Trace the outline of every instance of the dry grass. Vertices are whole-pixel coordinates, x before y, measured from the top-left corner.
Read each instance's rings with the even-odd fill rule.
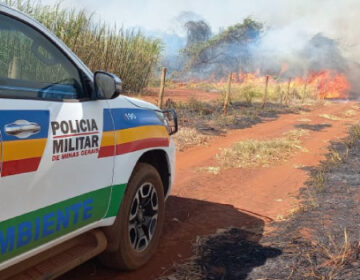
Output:
[[[221,169],[220,167],[208,166],[210,167],[203,167],[199,168],[199,171],[204,171],[211,174],[216,175],[218,175],[220,173]]]
[[[350,109],[346,111],[342,114],[346,117],[352,117],[358,114],[357,113],[357,112],[351,109]]]
[[[327,237],[327,243],[322,242],[313,244],[310,244],[310,248],[308,248],[309,253],[305,256],[306,260],[312,269],[303,272],[303,275],[305,278],[330,280],[337,279],[346,279],[339,276],[340,270],[347,265],[357,260],[359,254],[360,248],[360,242],[350,242],[350,238],[346,229],[344,229],[344,233],[343,242],[337,242],[333,236],[329,234]],[[318,263],[310,256],[315,256],[313,255],[322,256],[322,263]]]
[[[309,133],[309,131],[305,129],[293,129],[289,131],[285,133],[284,132],[284,136],[286,136],[288,138],[293,139],[297,139],[305,135],[308,135]]]
[[[302,149],[299,138],[303,135],[307,133],[307,131],[300,129],[296,129],[290,131],[283,136],[285,137],[274,139],[261,141],[257,140],[247,140],[236,143],[232,147],[223,149],[221,153],[217,155],[217,159],[218,159],[222,168],[256,167],[261,166],[266,167],[276,162],[287,160],[293,153]]]
[[[301,118],[303,119],[298,119],[299,122],[311,122],[311,119],[305,118]]]
[[[187,148],[192,147],[190,146],[203,145],[208,144],[209,140],[213,137],[212,136],[204,135],[200,134],[195,128],[188,128],[184,127],[179,129],[178,133],[173,136],[174,141],[175,139],[177,150],[179,151],[183,151]]]
[[[347,140],[348,141],[345,141],[346,146],[349,146],[347,147],[352,148],[354,146],[355,142],[359,140],[360,138],[360,124],[359,124],[351,127],[349,132],[349,136]]]
[[[337,116],[329,114],[320,114],[319,116],[326,119],[335,121],[342,120],[342,119]]]
[[[186,114],[191,114],[198,117],[201,117],[213,114],[216,110],[217,108],[214,104],[198,100],[193,97],[192,97],[186,102],[175,102],[171,104],[171,108],[172,107],[181,113]]]
[[[315,191],[319,193],[324,191],[325,189],[325,176],[326,168],[322,167],[318,169],[312,179],[312,185]]]

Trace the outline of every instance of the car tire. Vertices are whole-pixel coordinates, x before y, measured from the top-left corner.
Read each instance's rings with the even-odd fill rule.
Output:
[[[124,270],[133,270],[138,268],[147,263],[154,253],[158,246],[164,221],[164,213],[165,207],[163,186],[161,178],[158,172],[152,165],[144,163],[139,163],[134,170],[124,195],[115,223],[107,233],[109,243],[116,244],[114,248],[102,254],[99,258],[103,264],[109,267]]]

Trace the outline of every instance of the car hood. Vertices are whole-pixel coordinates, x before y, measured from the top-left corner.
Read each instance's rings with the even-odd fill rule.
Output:
[[[146,109],[155,110],[161,110],[158,107],[150,103],[139,99],[128,97],[125,96],[125,100],[129,102],[131,104],[137,107],[138,107]]]

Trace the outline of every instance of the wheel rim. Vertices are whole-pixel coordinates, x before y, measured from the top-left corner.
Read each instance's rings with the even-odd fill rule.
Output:
[[[156,189],[152,183],[147,182],[141,185],[137,191],[133,199],[130,210],[129,219],[129,237],[132,248],[136,251],[140,252],[145,250],[149,245],[152,239],[156,229],[157,224],[158,212],[158,195]]]

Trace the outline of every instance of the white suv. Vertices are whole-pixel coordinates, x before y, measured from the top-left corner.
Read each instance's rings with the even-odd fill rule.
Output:
[[[159,242],[164,216],[164,202],[170,191],[174,175],[175,149],[170,136],[178,130],[175,111],[163,111],[148,103],[120,95],[122,81],[113,74],[99,71],[94,74],[59,40],[38,22],[19,12],[0,4],[0,212],[0,279],[25,275],[38,275],[30,279],[52,279],[98,254],[105,265],[128,270],[138,268],[150,259]]]

